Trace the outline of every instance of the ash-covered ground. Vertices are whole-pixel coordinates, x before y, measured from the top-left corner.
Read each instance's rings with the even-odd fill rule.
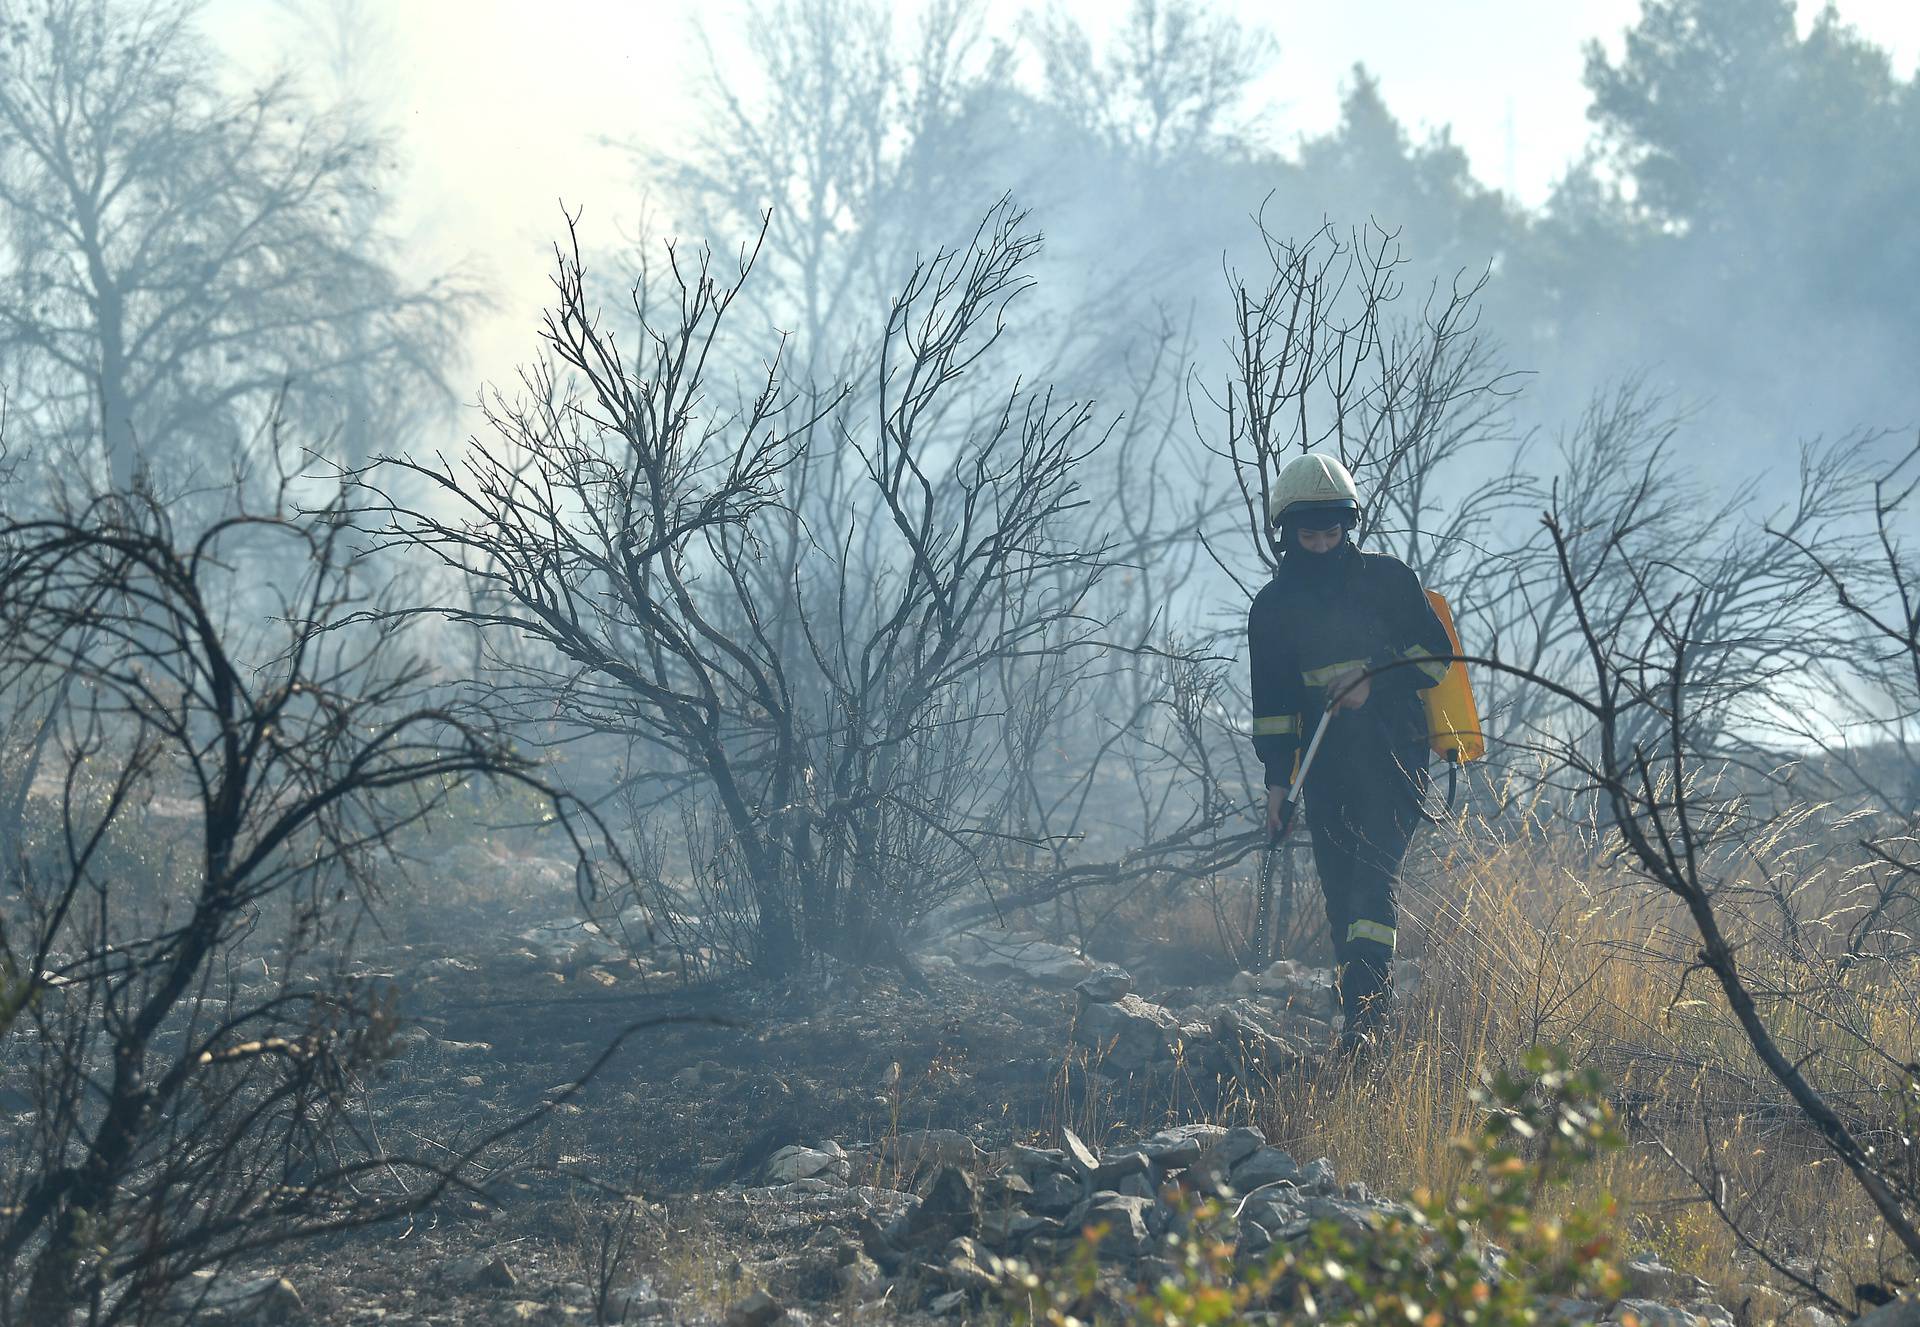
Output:
[[[799,988],[676,981],[671,954],[616,943],[577,916],[560,871],[538,872],[514,908],[405,908],[365,952],[362,975],[395,983],[404,1021],[382,1078],[366,1086],[365,1120],[393,1145],[451,1151],[570,1087],[623,1031],[639,1025],[587,1083],[534,1125],[488,1153],[473,1190],[456,1192],[417,1220],[308,1244],[222,1278],[197,1308],[209,1320],[363,1324],[676,1322],[758,1327],[772,1322],[1006,1320],[1009,1258],[1043,1270],[1069,1264],[1089,1227],[1102,1228],[1091,1307],[1119,1316],[1126,1291],[1173,1271],[1168,1254],[1198,1199],[1217,1200],[1238,1256],[1250,1259],[1328,1219],[1354,1231],[1397,1203],[1341,1176],[1340,1159],[1301,1155],[1303,1134],[1269,1108],[1276,1082],[1357,1072],[1331,1058],[1324,969],[1283,961],[1256,979],[1187,946],[1149,935],[1107,963],[991,920],[934,937],[914,954],[920,981],[890,970],[834,970]],[[1560,1321],[1734,1322],[1694,1279],[1642,1258],[1620,1303],[1549,1305]],[[1402,964],[1402,987],[1418,985],[1419,967]]]

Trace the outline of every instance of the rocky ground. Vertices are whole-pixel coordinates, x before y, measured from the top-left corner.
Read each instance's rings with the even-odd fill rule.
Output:
[[[567,912],[522,913],[513,918],[440,916],[398,933],[369,975],[391,974],[404,996],[400,1052],[371,1093],[391,1146],[442,1147],[511,1118],[575,1079],[622,1029],[654,1019],[581,1091],[525,1136],[489,1191],[498,1201],[461,1196],[407,1228],[363,1233],[289,1251],[282,1263],[228,1276],[205,1297],[207,1316],[230,1320],[403,1324],[657,1322],[729,1324],[976,1319],[995,1316],[994,1260],[1015,1255],[1041,1267],[1067,1258],[1091,1223],[1108,1229],[1099,1249],[1105,1294],[1164,1271],[1165,1237],[1185,1219],[1184,1194],[1224,1197],[1230,1235],[1248,1256],[1326,1219],[1354,1225],[1393,1204],[1339,1177],[1336,1159],[1292,1157],[1251,1126],[1262,1083],[1281,1073],[1314,1073],[1329,1042],[1324,972],[1281,962],[1261,976],[1192,985],[1192,962],[1157,963],[1151,951],[1100,967],[1041,938],[987,925],[943,936],[919,954],[924,990],[891,973],[842,973],[805,990],[772,993],[739,986],[688,989]],[[1562,1321],[1733,1322],[1691,1278],[1642,1262],[1621,1305],[1551,1305]]]

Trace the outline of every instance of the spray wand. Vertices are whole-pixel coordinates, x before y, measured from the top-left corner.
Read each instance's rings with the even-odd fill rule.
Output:
[[[1264,971],[1269,962],[1273,935],[1285,938],[1290,925],[1293,900],[1293,881],[1291,872],[1285,878],[1277,927],[1269,928],[1269,915],[1272,910],[1273,877],[1301,797],[1307,775],[1320,747],[1335,710],[1330,705],[1323,713],[1282,805],[1279,821],[1263,851],[1253,942],[1253,971]]]

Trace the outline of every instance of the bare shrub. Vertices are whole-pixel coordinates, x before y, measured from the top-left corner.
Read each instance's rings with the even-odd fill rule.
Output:
[[[487,1137],[425,1159],[392,1153],[349,1119],[356,1083],[386,1056],[397,1019],[391,988],[351,975],[355,927],[392,865],[391,836],[433,812],[454,788],[477,777],[529,781],[528,766],[483,723],[432,703],[392,621],[367,620],[351,528],[337,505],[309,516],[240,512],[182,540],[162,505],[140,496],[113,496],[72,515],[0,525],[0,696],[10,714],[30,716],[33,753],[22,772],[0,903],[0,1075],[34,1105],[0,1150],[9,1202],[0,1216],[0,1317],[9,1322],[120,1321],[150,1317],[190,1273],[284,1242],[420,1210],[461,1177]],[[233,572],[291,547],[306,574],[278,591],[234,586]]]
[[[1889,1244],[1882,1274],[1897,1280],[1920,1264],[1920,1190],[1913,1185],[1911,1117],[1916,1047],[1912,963],[1880,964],[1871,976],[1861,973],[1856,945],[1840,946],[1830,907],[1845,880],[1796,889],[1787,881],[1819,882],[1818,808],[1772,799],[1773,771],[1755,762],[1748,708],[1790,703],[1800,659],[1829,657],[1849,640],[1809,590],[1820,563],[1797,558],[1796,544],[1824,543],[1842,557],[1848,547],[1807,518],[1825,472],[1803,475],[1802,501],[1788,506],[1778,534],[1748,530],[1681,570],[1660,551],[1635,548],[1628,521],[1618,521],[1591,568],[1582,570],[1557,512],[1544,520],[1591,673],[1580,692],[1560,691],[1588,726],[1557,744],[1557,761],[1593,796],[1608,838],[1635,875],[1673,901],[1678,937],[1651,948],[1675,979],[1672,1003],[1706,999],[1714,1030],[1736,1030],[1758,1068],[1754,1105],[1790,1109],[1859,1188]],[[1830,1304],[1838,1303],[1818,1272],[1797,1271],[1776,1242],[1796,1235],[1739,1223],[1707,1113],[1696,1179],[1757,1257]],[[1591,592],[1609,562],[1629,592],[1607,603]]]
[[[482,581],[492,599],[460,619],[524,634],[567,662],[547,676],[524,676],[523,700],[584,730],[632,740],[642,772],[629,786],[663,793],[679,812],[680,888],[661,869],[644,901],[668,933],[697,905],[701,938],[772,976],[788,975],[812,955],[904,961],[901,932],[934,906],[983,881],[1004,856],[1008,758],[998,715],[1045,727],[1103,638],[1087,603],[1112,551],[1067,521],[1081,502],[1080,465],[1100,442],[1089,406],[1059,402],[1044,390],[979,384],[1039,240],[1006,202],[990,211],[968,245],[918,263],[893,303],[878,356],[871,417],[847,409],[852,394],[790,393],[777,347],[738,407],[722,406],[705,374],[754,262],[751,252],[722,277],[706,253],[690,268],[670,249],[674,296],[659,310],[637,284],[632,303],[647,338],[635,363],[596,318],[577,245],[562,256],[545,336],[554,358],[533,372],[528,402],[495,409],[495,435],[458,464],[391,463],[433,482],[457,516],[389,506],[395,536]]]

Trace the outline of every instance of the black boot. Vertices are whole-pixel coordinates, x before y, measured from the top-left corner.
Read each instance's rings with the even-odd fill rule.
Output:
[[[1377,942],[1357,939],[1349,942],[1347,960],[1341,965],[1339,977],[1340,1002],[1345,1021],[1340,1048],[1344,1054],[1370,1048],[1377,1048],[1383,1037],[1392,1009],[1392,947]]]

